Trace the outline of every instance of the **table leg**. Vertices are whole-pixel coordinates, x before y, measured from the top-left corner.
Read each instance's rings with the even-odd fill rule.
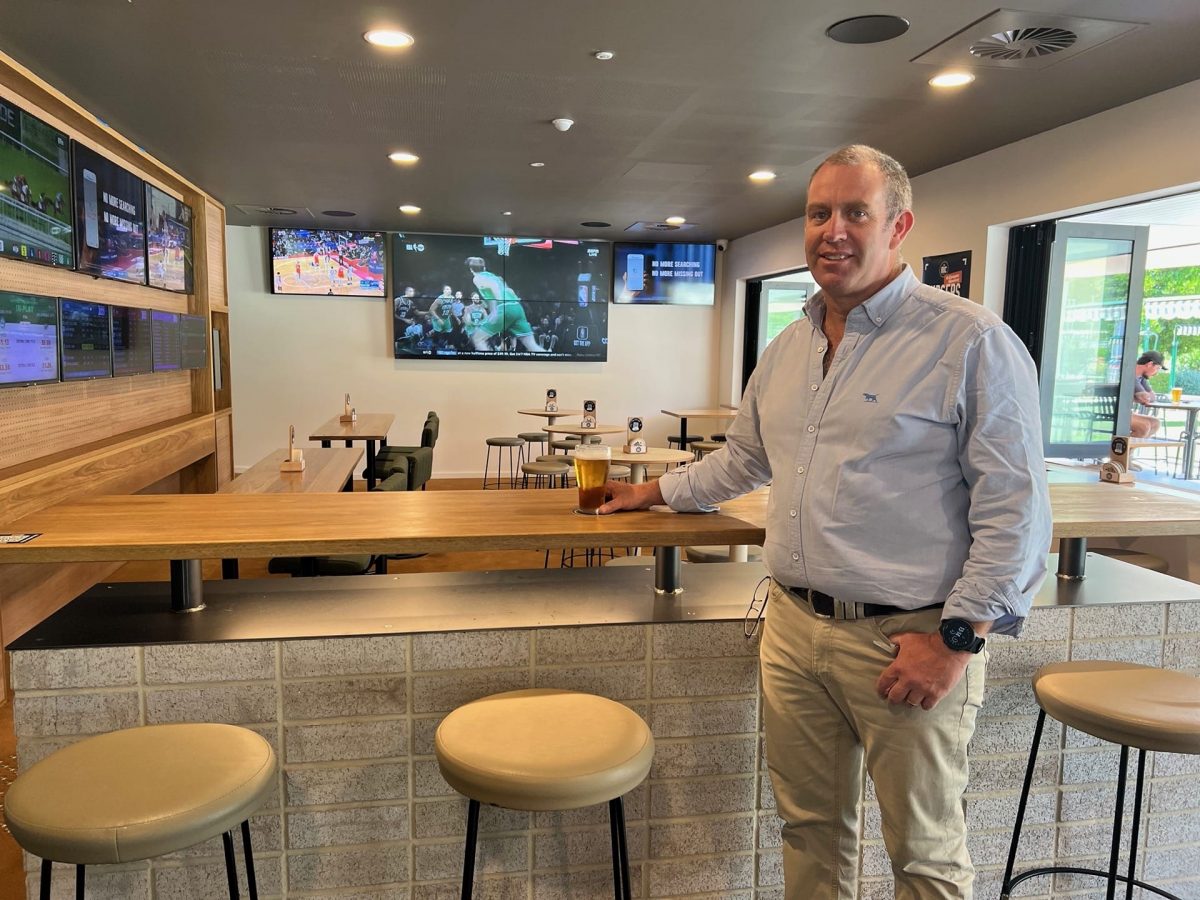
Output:
[[[366,440],[366,482],[368,491],[373,490],[376,484],[375,468],[376,458],[376,442],[373,440]]]
[[[630,478],[631,483],[638,484],[645,482],[646,466],[644,463],[632,463],[631,461],[630,466],[631,471]]]
[[[655,549],[655,593],[661,595],[677,595],[683,592],[681,584],[681,561],[680,546],[660,546]]]
[[[680,450],[687,450],[688,448],[686,443],[687,429],[687,417],[681,417],[680,446]]]
[[[239,578],[239,562],[237,558],[231,559],[222,559],[221,563],[222,567],[222,578],[226,580],[235,580]]]
[[[322,439],[320,443],[321,443],[322,448],[331,448],[331,441]]]
[[[1077,581],[1083,580],[1085,576],[1086,554],[1086,538],[1061,538],[1059,544],[1059,562],[1057,572],[1057,577],[1062,580]]]
[[[1189,409],[1187,413],[1186,424],[1186,433],[1182,436],[1184,441],[1182,466],[1184,479],[1192,479],[1193,463],[1195,452],[1195,443],[1196,435],[1195,430],[1197,410]]]
[[[171,586],[171,608],[173,612],[194,612],[204,609],[203,586],[201,560],[196,559],[170,560]]]

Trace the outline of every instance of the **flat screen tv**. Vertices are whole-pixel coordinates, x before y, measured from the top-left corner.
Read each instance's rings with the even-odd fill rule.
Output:
[[[393,240],[393,294],[394,358],[507,359],[575,361],[606,361],[608,307],[611,296],[611,244],[600,242],[543,238],[410,234],[397,234]]]
[[[111,330],[108,305],[103,304],[62,298],[60,302],[60,340],[61,376],[64,381],[93,379],[112,377],[112,362],[110,346]]]
[[[190,293],[192,289],[192,208],[184,203],[147,182],[145,189],[147,264],[146,268],[149,286],[177,292]]]
[[[207,362],[207,346],[209,339],[209,332],[206,318],[201,316],[187,315],[181,315],[179,322],[180,359],[182,368],[187,369],[203,369]]]
[[[345,231],[293,228],[270,228],[272,294],[349,296],[385,298],[385,236],[383,232]]]
[[[153,348],[153,368],[155,372],[179,370],[181,365],[181,353],[179,329],[179,314],[164,311],[154,310],[152,314]]]
[[[714,244],[692,243],[629,243],[619,242],[614,244],[614,277],[615,302],[637,304],[713,305],[715,301],[716,248]]]
[[[19,386],[58,382],[59,378],[58,355],[58,302],[56,298],[0,291],[0,386]]]
[[[0,255],[70,269],[74,263],[74,246],[72,238],[72,221],[69,139],[67,135],[0,97]]]
[[[111,308],[113,371],[113,376],[129,376],[153,372],[153,336],[151,311],[147,309],[115,306]]]
[[[77,269],[87,274],[140,284],[146,284],[145,189],[143,180],[82,144],[73,141],[73,159],[76,225]]]

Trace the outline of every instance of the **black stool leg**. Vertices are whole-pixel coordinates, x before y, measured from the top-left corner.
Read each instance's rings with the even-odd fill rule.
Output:
[[[1129,747],[1123,744],[1120,751],[1118,779],[1114,815],[1106,900],[1114,900],[1117,882],[1117,875],[1127,774]]]
[[[1024,783],[1020,799],[1006,866],[1001,888],[1001,898],[1007,898],[1011,887],[1011,882],[1025,813],[1046,715],[1044,710],[1040,709],[1031,746]]]
[[[461,900],[471,900],[474,873],[480,802],[470,798],[468,809],[467,831],[465,840],[463,874],[461,894]]]
[[[258,896],[257,892],[256,877],[252,850],[249,820],[244,820],[241,825],[242,840],[247,876],[248,891],[250,900],[257,900]]]
[[[50,900],[50,896],[52,877],[52,862],[47,859],[43,859],[41,865],[40,891],[39,896],[40,900]]]
[[[1135,791],[1135,801],[1131,834],[1130,853],[1127,874],[1127,881],[1126,900],[1132,900],[1138,846],[1145,763],[1145,750],[1139,748],[1137,773]]]
[[[615,900],[622,900],[623,894],[624,875],[621,864],[621,838],[620,834],[618,805],[620,798],[616,798],[609,801],[609,813],[610,833]]]
[[[620,846],[620,860],[623,878],[622,893],[623,900],[631,900],[631,886],[626,827],[622,797],[617,797],[616,802],[616,807],[618,822]]]
[[[230,830],[222,834],[223,844],[230,900],[239,900],[239,892],[232,834]]]
[[[76,900],[84,900],[85,890],[85,865],[79,864],[76,868]]]

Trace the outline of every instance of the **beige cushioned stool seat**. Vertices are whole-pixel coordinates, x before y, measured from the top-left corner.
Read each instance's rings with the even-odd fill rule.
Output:
[[[1153,667],[1113,661],[1073,661],[1046,665],[1038,670],[1033,679],[1035,697],[1046,713],[1068,726],[1113,743],[1146,750],[1200,755],[1200,679],[1179,672]]]
[[[220,724],[170,724],[126,729],[81,740],[52,754],[16,778],[5,799],[5,814],[11,832],[23,849],[44,859],[80,865],[107,864],[141,860],[184,849],[235,828],[266,801],[276,787],[276,757],[267,740],[245,728]]]
[[[549,475],[553,476],[565,474],[570,471],[570,466],[566,463],[561,461],[562,457],[559,457],[560,462],[556,462],[549,460],[523,463],[521,468],[524,473],[534,475]]]
[[[685,556],[687,561],[695,563],[729,562],[729,545],[705,545],[703,546],[689,546],[685,548]],[[762,557],[762,546],[748,546],[747,555],[747,561],[759,561]]]
[[[434,747],[443,777],[458,792],[477,801],[511,809],[547,811],[565,810],[607,802],[626,793],[646,779],[654,754],[654,741],[648,726],[636,713],[617,702],[591,694],[551,689],[526,689],[487,696],[461,706],[446,716],[437,729]]]

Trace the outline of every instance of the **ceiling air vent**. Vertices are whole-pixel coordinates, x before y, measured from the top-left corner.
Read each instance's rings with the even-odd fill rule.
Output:
[[[626,232],[635,233],[663,233],[689,229],[694,226],[691,222],[683,225],[673,225],[665,222],[651,221],[639,221],[633,223],[625,229]]]
[[[1073,32],[1063,28],[1048,27],[1014,29],[995,34],[971,44],[967,50],[974,56],[986,59],[1005,60],[1017,60],[1045,56],[1065,50],[1077,42],[1078,36]]]
[[[1117,38],[1143,27],[1143,23],[1118,21],[1005,9],[998,9],[957,32],[911,61],[940,67],[1042,69],[1101,46]]]

